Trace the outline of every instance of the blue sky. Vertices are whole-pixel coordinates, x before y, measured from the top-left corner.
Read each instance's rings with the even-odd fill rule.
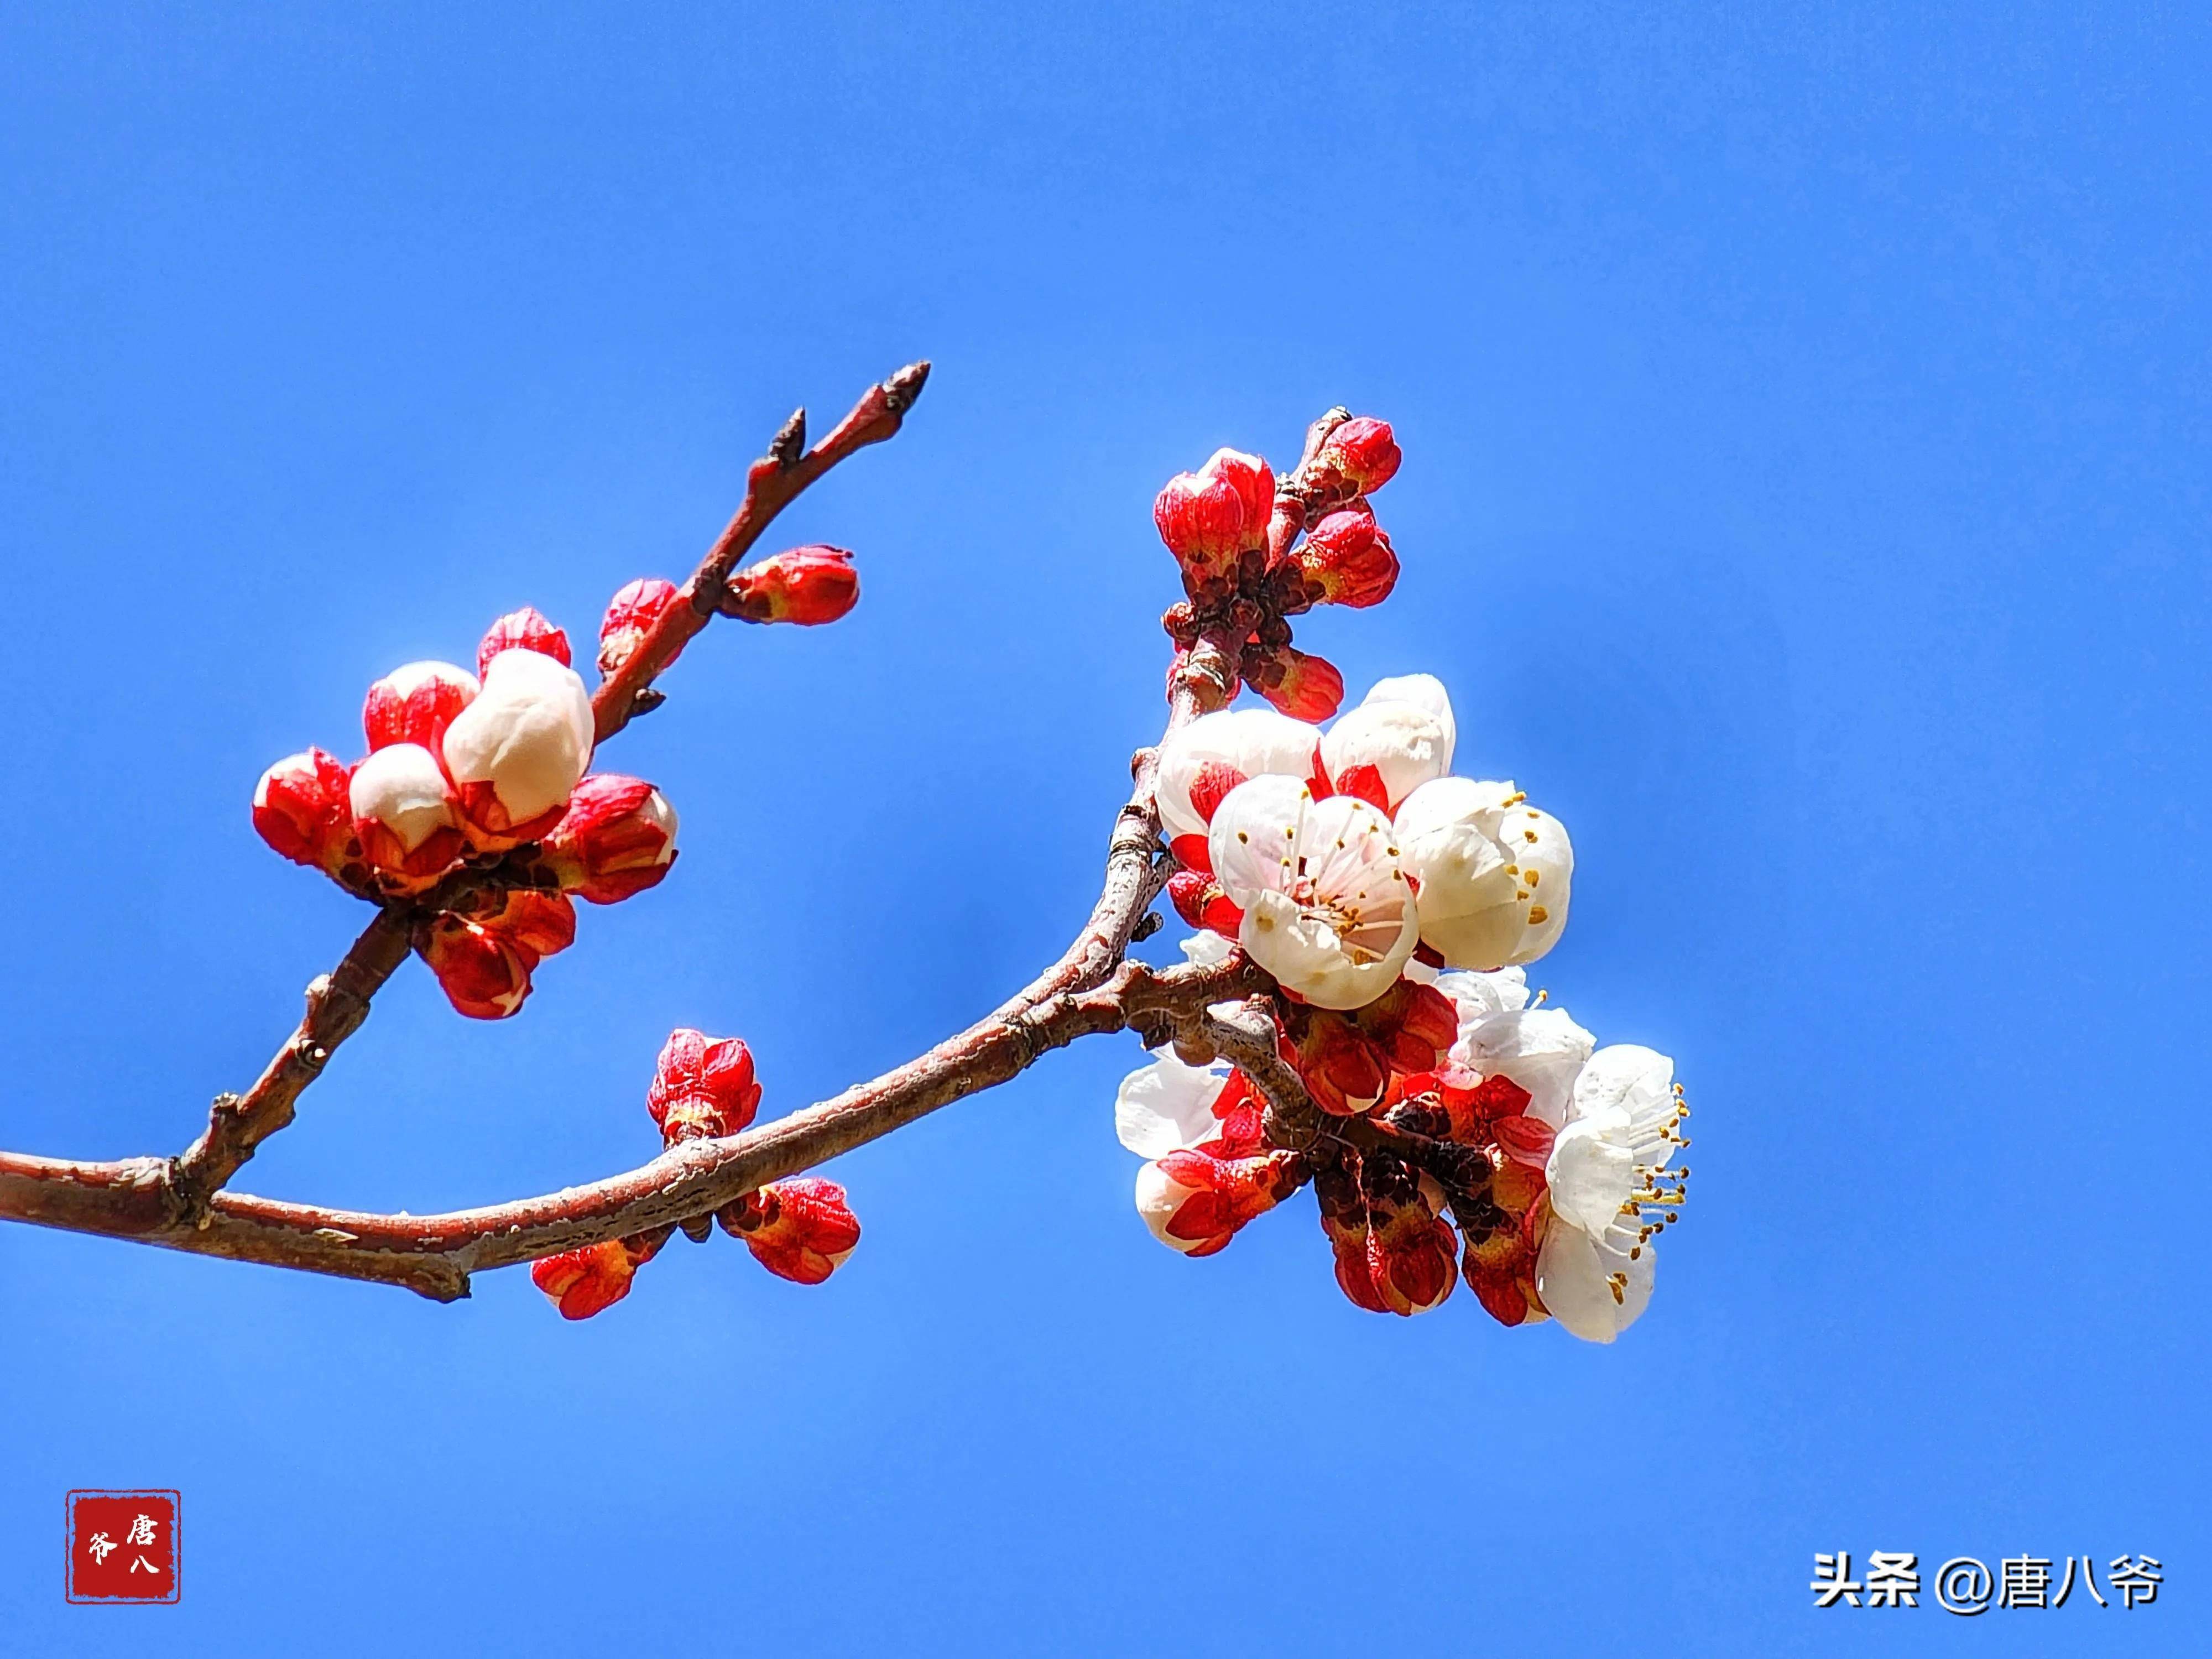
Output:
[[[1144,1235],[1109,1107],[1134,1041],[1094,1042],[838,1164],[867,1233],[829,1286],[771,1280],[732,1246],[672,1246],[611,1314],[567,1327],[512,1273],[462,1306],[19,1228],[0,1229],[0,1647],[25,1652],[423,1650],[515,1654],[772,1644],[785,1652],[1875,1651],[2203,1652],[2202,1251],[2208,566],[2205,28],[2181,15],[1507,8],[15,8],[0,28],[0,532],[15,703],[0,1145],[103,1158],[181,1147],[216,1091],[250,1080],[360,921],[352,902],[259,846],[244,810],[258,769],[305,744],[353,744],[363,686],[402,660],[465,654],[493,615],[528,600],[584,633],[622,580],[687,571],[793,404],[826,417],[900,362],[939,364],[907,435],[839,472],[781,527],[859,550],[866,597],[835,630],[718,629],[619,750],[684,811],[685,860],[667,885],[585,925],[518,1020],[463,1023],[411,969],[240,1184],[281,1196],[422,1212],[542,1191],[642,1161],[652,1055],[678,1023],[749,1038],[775,1113],[879,1071],[986,1009],[1057,950],[1085,910],[1129,750],[1157,733],[1170,572],[1146,519],[1158,483],[1225,443],[1291,458],[1305,421],[1339,400],[1396,422],[1408,459],[1379,503],[1407,566],[1394,601],[1301,632],[1353,682],[1426,668],[1454,688],[1463,766],[1516,778],[1573,830],[1576,921],[1534,977],[1598,1035],[1674,1053],[1698,1109],[1697,1188],[1646,1318],[1611,1350],[1492,1325],[1468,1296],[1412,1322],[1353,1310],[1304,1200],[1194,1264]],[[1978,1556],[2151,1553],[2172,1583],[2149,1610],[1813,1612],[1811,1556],[1837,1548]],[[184,1601],[135,1612],[64,1607],[56,1559],[66,1489],[181,1489]]]

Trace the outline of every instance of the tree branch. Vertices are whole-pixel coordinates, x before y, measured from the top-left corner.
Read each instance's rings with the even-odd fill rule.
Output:
[[[209,1200],[253,1154],[260,1142],[292,1122],[299,1097],[320,1073],[333,1050],[364,1023],[374,994],[407,957],[413,921],[442,910],[464,908],[479,892],[499,884],[497,870],[459,870],[430,894],[387,904],[354,943],[335,971],[309,985],[306,1017],[247,1093],[217,1096],[205,1131],[174,1161],[162,1182],[165,1205],[175,1218],[206,1224]],[[769,454],[748,469],[745,497],[681,591],[688,603],[672,605],[592,698],[598,743],[602,744],[659,699],[651,683],[712,617],[733,568],[780,512],[815,481],[859,449],[895,436],[927,379],[930,365],[923,361],[904,368],[867,392],[818,446],[805,448],[805,410],[796,411],[771,442]]]

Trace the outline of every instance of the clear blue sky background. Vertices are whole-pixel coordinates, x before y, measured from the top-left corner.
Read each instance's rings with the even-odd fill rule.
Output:
[[[1306,420],[1340,399],[1397,422],[1409,459],[1381,502],[1407,573],[1392,605],[1304,630],[1352,680],[1429,668],[1454,687],[1467,768],[1516,776],[1574,831],[1576,921],[1536,977],[1599,1036],[1671,1050],[1698,1105],[1697,1189],[1648,1317],[1612,1350],[1494,1326],[1468,1297],[1413,1322],[1352,1310],[1304,1199],[1207,1262],[1175,1259],[1137,1224],[1109,1102],[1134,1042],[1096,1042],[841,1164],[867,1237],[827,1288],[771,1280],[733,1246],[672,1246],[618,1310],[571,1328],[511,1272],[459,1305],[20,1228],[0,1229],[0,1649],[20,1653],[463,1651],[1092,1652],[2204,1652],[2207,520],[2207,33],[2183,14],[1930,20],[1918,6],[1785,22],[1770,10],[899,6],[843,9],[15,7],[0,27],[0,515],[13,709],[0,1145],[89,1157],[179,1148],[216,1091],[249,1080],[361,920],[351,901],[263,850],[245,813],[257,771],[308,742],[351,749],[364,684],[403,659],[465,655],[495,613],[532,600],[583,634],[623,579],[687,570],[792,404],[826,416],[909,357],[939,365],[908,434],[836,476],[783,528],[860,550],[865,603],[834,631],[720,629],[690,651],[616,763],[661,781],[685,814],[685,860],[665,888],[586,924],[517,1021],[467,1024],[410,968],[242,1185],[283,1196],[422,1212],[547,1190],[648,1156],[642,1087],[673,1024],[748,1036],[777,1113],[882,1069],[980,1012],[1060,947],[1086,908],[1128,750],[1157,732],[1170,571],[1146,518],[1158,483],[1224,442],[1290,457]],[[2149,1611],[1814,1613],[1813,1553],[2160,1556],[2172,1587]],[[64,1607],[58,1537],[68,1487],[180,1487],[187,1583],[174,1609]]]

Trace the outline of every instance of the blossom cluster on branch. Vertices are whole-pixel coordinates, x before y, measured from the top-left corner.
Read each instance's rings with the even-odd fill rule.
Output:
[[[741,1040],[674,1030],[646,1093],[662,1150],[641,1168],[540,1197],[443,1215],[378,1215],[254,1197],[226,1188],[368,1014],[371,998],[412,951],[464,1016],[502,1019],[520,1010],[538,966],[574,940],[575,902],[619,903],[662,882],[676,858],[676,811],[648,781],[592,768],[605,741],[664,700],[655,681],[714,617],[815,625],[846,615],[859,596],[850,554],[815,545],[738,565],[781,508],[845,459],[898,433],[929,372],[917,362],[873,386],[817,442],[797,412],[747,471],[744,500],[687,581],[640,578],[617,591],[600,624],[597,688],[587,691],[564,632],[532,608],[500,618],[480,643],[474,665],[409,663],[369,688],[358,762],[313,748],[269,768],[253,793],[252,824],[270,847],[374,906],[374,917],[333,970],[308,986],[306,1014],[248,1091],[216,1096],[201,1135],[175,1158],[82,1162],[0,1150],[0,1217],[461,1297],[476,1272],[522,1263],[565,1317],[611,1308],[678,1231],[703,1243],[720,1228],[781,1278],[820,1284],[852,1254],[860,1230],[842,1187],[809,1171],[1090,1036],[1133,1030],[1158,1056],[1124,1082],[1115,1114],[1121,1139],[1141,1158],[1136,1206],[1154,1236],[1186,1256],[1213,1255],[1255,1218],[1310,1186],[1341,1290],[1360,1309],[1407,1316],[1440,1306],[1460,1280],[1504,1324],[1555,1320],[1579,1337],[1608,1342],[1641,1314],[1651,1293],[1657,1240],[1686,1198],[1682,1096],[1667,1057],[1633,1043],[1607,1046],[1528,987],[1523,968],[1553,949],[1568,921],[1575,856],[1565,829],[1506,779],[1476,775],[1443,684],[1425,673],[1384,678],[1347,710],[1340,672],[1293,642],[1298,620],[1320,605],[1364,611],[1391,595],[1402,566],[1371,502],[1403,460],[1389,423],[1337,409],[1314,424],[1291,470],[1226,448],[1160,491],[1153,518],[1184,589],[1161,620],[1172,641],[1166,735],[1137,754],[1097,901],[1067,951],[994,1012],[878,1078],[764,1123],[752,1052]],[[1183,966],[1158,970],[1128,957],[1163,895],[1194,930]]]
[[[1116,1115],[1122,1142],[1147,1160],[1136,1182],[1137,1208],[1158,1239],[1188,1255],[1214,1254],[1244,1224],[1311,1183],[1344,1294],[1362,1309],[1409,1316],[1440,1306],[1462,1274],[1489,1313],[1510,1326],[1554,1317],[1577,1336],[1607,1342],[1644,1310],[1653,1283],[1656,1235],[1680,1213],[1688,1170],[1673,1164],[1686,1113],[1669,1059],[1635,1044],[1602,1048],[1561,1011],[1530,1006],[1522,967],[1552,950],[1569,918],[1574,853],[1565,827],[1508,781],[1455,775],[1460,732],[1446,688],[1426,673],[1385,678],[1340,716],[1341,675],[1291,646],[1290,617],[1315,602],[1366,605],[1387,595],[1400,567],[1365,496],[1395,474],[1401,457],[1388,424],[1360,417],[1319,426],[1304,465],[1280,483],[1261,459],[1224,450],[1161,492],[1155,521],[1183,572],[1188,599],[1164,620],[1185,654],[1211,632],[1237,646],[1237,674],[1274,706],[1219,708],[1172,731],[1160,747],[1155,799],[1175,871],[1167,890],[1179,914],[1201,933],[1185,948],[1200,962],[1240,951],[1275,981],[1278,1051],[1322,1117],[1311,1133],[1271,1133],[1255,1082],[1234,1066],[1163,1056],[1124,1082]]]

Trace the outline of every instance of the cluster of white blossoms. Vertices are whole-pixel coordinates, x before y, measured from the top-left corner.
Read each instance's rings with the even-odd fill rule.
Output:
[[[1531,962],[1552,949],[1567,922],[1573,861],[1571,843],[1558,819],[1528,804],[1510,781],[1480,781],[1450,775],[1458,734],[1448,694],[1431,675],[1386,678],[1326,730],[1262,708],[1222,711],[1191,722],[1162,745],[1157,797],[1164,830],[1185,872],[1210,873],[1215,890],[1192,896],[1200,908],[1185,914],[1232,936],[1286,988],[1317,1007],[1363,1007],[1389,989],[1422,945],[1444,966],[1479,969]]]
[[[1530,995],[1523,968],[1557,943],[1568,917],[1574,854],[1565,829],[1506,781],[1453,776],[1457,726],[1443,685],[1418,674],[1383,681],[1326,730],[1261,708],[1211,714],[1174,733],[1160,751],[1157,804],[1180,870],[1170,888],[1179,911],[1206,932],[1185,947],[1200,962],[1239,947],[1281,988],[1280,1048],[1325,1115],[1320,1135],[1294,1151],[1270,1141],[1264,1102],[1244,1075],[1223,1063],[1195,1067],[1167,1053],[1124,1080],[1115,1113],[1121,1143],[1146,1160],[1136,1183],[1139,1212],[1161,1242],[1194,1256],[1223,1249],[1239,1226],[1313,1182],[1344,1291],[1360,1307],[1407,1315],[1440,1305],[1461,1275],[1495,1318],[1515,1326],[1553,1318],[1581,1339],[1609,1343],[1644,1311],[1654,1283],[1656,1237],[1679,1214],[1689,1170],[1674,1164],[1687,1112],[1668,1057],[1636,1044],[1602,1047],[1565,1012]]]

